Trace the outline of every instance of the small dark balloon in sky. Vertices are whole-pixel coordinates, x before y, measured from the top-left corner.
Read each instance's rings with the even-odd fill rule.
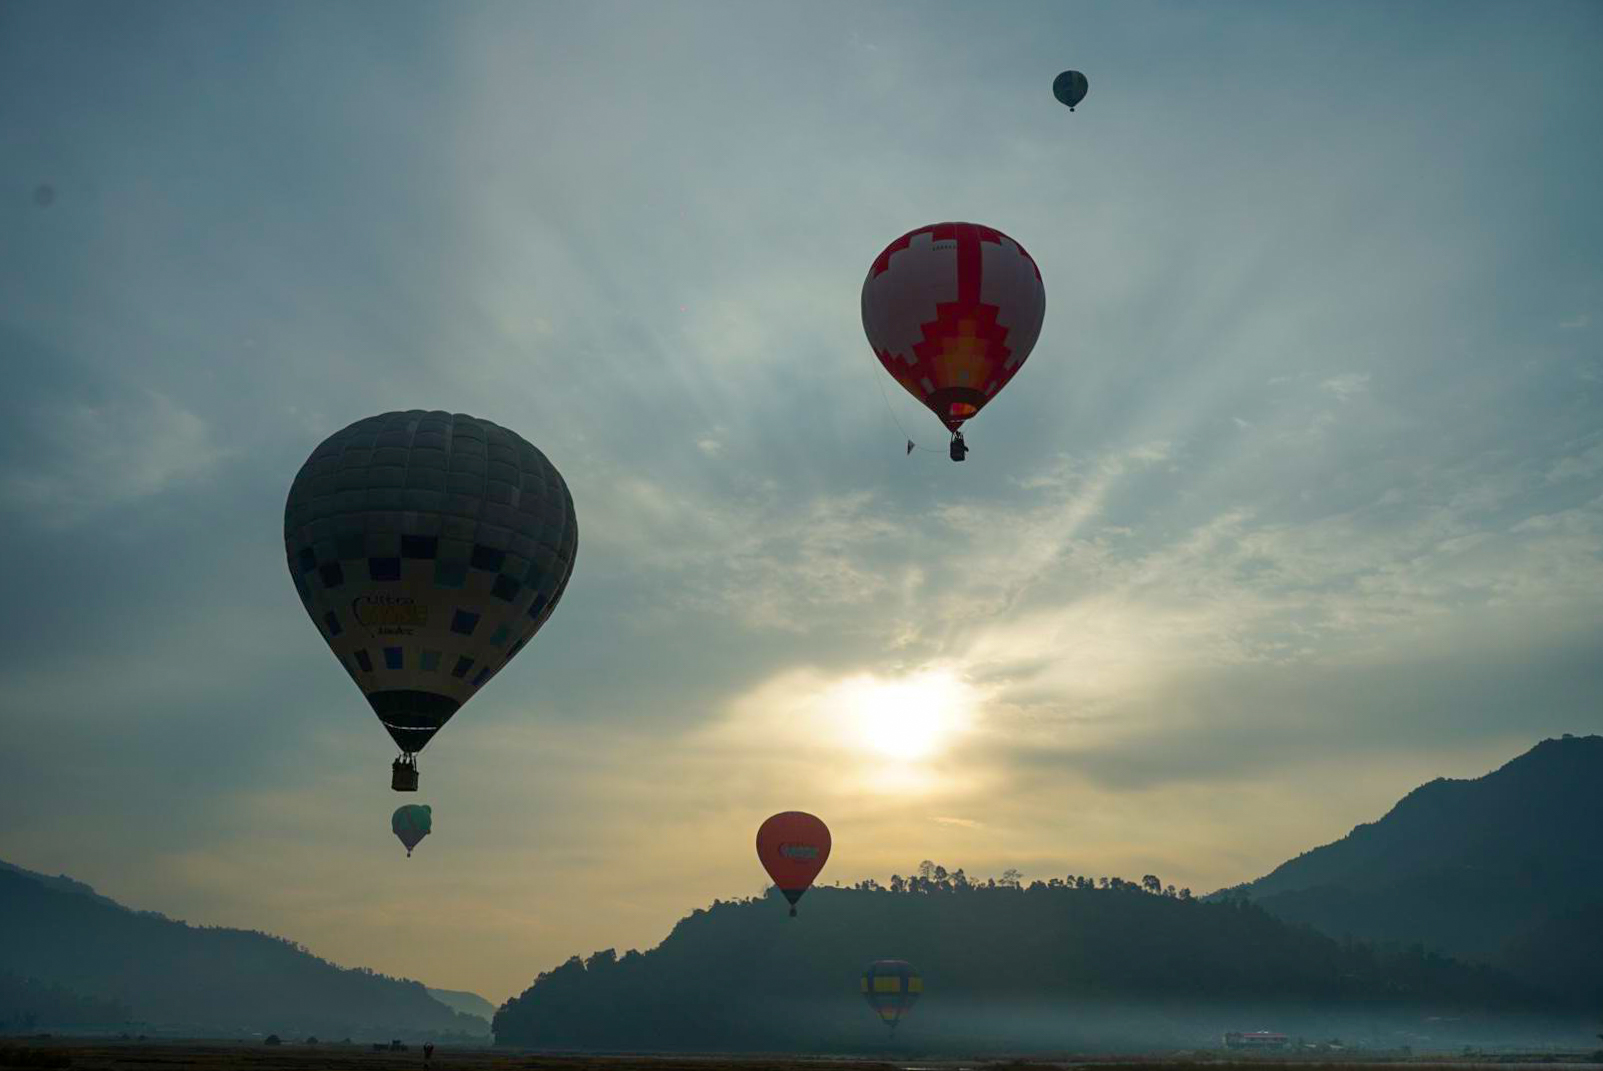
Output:
[[[1055,97],[1072,111],[1086,97],[1088,90],[1088,80],[1084,74],[1076,70],[1065,70],[1054,79],[1053,90]]]
[[[47,183],[37,185],[33,192],[33,198],[36,204],[41,207],[49,207],[55,199],[56,193],[54,187]]]

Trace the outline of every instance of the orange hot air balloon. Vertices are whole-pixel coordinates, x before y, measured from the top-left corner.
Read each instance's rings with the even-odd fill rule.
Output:
[[[795,905],[825,865],[831,849],[831,836],[825,824],[815,816],[804,812],[792,811],[773,815],[764,822],[757,833],[756,846],[760,861],[781,892],[792,905],[789,914],[793,917],[797,914]]]

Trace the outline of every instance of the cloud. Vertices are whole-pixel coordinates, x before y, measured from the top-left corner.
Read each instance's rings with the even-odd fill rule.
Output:
[[[973,819],[951,816],[936,816],[931,820],[937,823],[971,829],[981,828],[985,824]]]
[[[149,390],[98,405],[63,403],[32,413],[32,438],[21,451],[14,448],[0,473],[0,496],[10,508],[48,526],[71,526],[97,514],[210,476],[229,456],[204,420],[157,391]]]
[[[1574,480],[1592,480],[1603,473],[1603,442],[1588,447],[1578,453],[1562,457],[1553,462],[1546,474],[1546,479],[1550,484]]]
[[[1319,387],[1344,402],[1359,394],[1366,392],[1371,376],[1367,373],[1345,373],[1322,381]]]

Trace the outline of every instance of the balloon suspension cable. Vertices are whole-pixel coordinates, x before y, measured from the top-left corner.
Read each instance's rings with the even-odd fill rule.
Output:
[[[875,365],[871,370],[871,376],[882,397],[888,414],[907,444],[907,455],[914,449],[930,452],[941,453],[941,449],[924,446],[918,443],[909,435],[897,416],[890,402],[884,386],[882,373],[884,369],[878,365],[877,359]]]

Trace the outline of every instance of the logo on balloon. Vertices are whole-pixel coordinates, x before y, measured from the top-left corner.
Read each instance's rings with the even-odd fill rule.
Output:
[[[819,849],[814,846],[795,844],[782,844],[779,849],[779,853],[786,858],[795,859],[815,859],[819,853]]]
[[[352,615],[375,636],[411,635],[414,629],[427,626],[428,606],[417,603],[412,597],[389,595],[365,595],[352,600]]]

